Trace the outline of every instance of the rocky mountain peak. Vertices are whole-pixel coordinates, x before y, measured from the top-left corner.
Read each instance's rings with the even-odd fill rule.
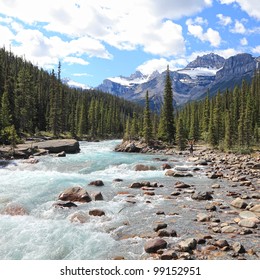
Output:
[[[211,53],[210,54],[199,56],[193,61],[188,64],[185,68],[196,68],[200,67],[205,68],[212,68],[219,69],[224,66],[225,60],[225,59],[217,54]]]

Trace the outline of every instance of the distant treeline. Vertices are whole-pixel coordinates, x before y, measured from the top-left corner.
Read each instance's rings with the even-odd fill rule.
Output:
[[[232,90],[227,90],[222,93],[218,92],[216,96],[211,99],[209,92],[204,100],[200,101],[191,102],[187,104],[182,108],[177,109],[173,113],[172,98],[172,91],[171,82],[168,69],[166,76],[164,92],[164,101],[160,117],[154,116],[152,124],[149,118],[149,100],[147,96],[146,100],[145,119],[143,126],[141,120],[138,122],[135,118],[127,125],[125,133],[126,138],[132,138],[136,135],[143,137],[148,141],[148,139],[157,139],[176,144],[180,150],[184,150],[189,140],[198,141],[202,140],[207,143],[211,144],[212,147],[227,150],[247,151],[254,147],[260,149],[260,73],[256,73],[250,84],[243,79],[241,87],[236,87]]]
[[[22,136],[30,136],[39,134],[43,132],[48,132],[50,136],[56,137],[60,137],[64,135],[72,137],[87,137],[90,139],[118,137],[122,137],[125,129],[127,118],[132,118],[134,114],[142,115],[143,109],[135,103],[129,102],[121,98],[95,90],[86,90],[71,88],[61,82],[61,65],[59,64],[56,74],[54,71],[48,72],[35,66],[31,63],[20,57],[16,56],[2,47],[0,50],[0,143],[11,143],[18,142]]]

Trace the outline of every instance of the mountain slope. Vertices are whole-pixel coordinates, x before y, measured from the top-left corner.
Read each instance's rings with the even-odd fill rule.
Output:
[[[185,68],[175,71],[171,71],[170,75],[171,77],[174,96],[174,103],[176,106],[184,104],[191,100],[196,100],[202,98],[209,89],[211,95],[213,95],[219,90],[224,90],[227,88],[232,88],[236,85],[240,85],[243,79],[250,80],[253,76],[257,68],[260,68],[259,62],[259,58],[255,58],[248,54],[239,54],[227,59],[215,54],[211,53],[200,57],[199,56],[193,61],[188,64]],[[128,77],[118,77],[105,79],[98,89],[142,104],[144,103],[145,95],[146,91],[148,90],[154,109],[159,109],[161,105],[162,101],[164,86],[165,72],[160,74],[158,71],[149,76],[144,75],[139,71]]]

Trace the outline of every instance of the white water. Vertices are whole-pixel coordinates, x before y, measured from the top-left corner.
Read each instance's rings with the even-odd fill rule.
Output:
[[[81,142],[81,153],[61,158],[48,156],[40,157],[38,164],[25,164],[22,160],[13,162],[7,166],[0,168],[0,212],[10,204],[18,204],[27,209],[30,215],[20,216],[0,215],[0,259],[110,259],[120,254],[128,259],[142,259],[144,254],[143,245],[147,241],[139,236],[152,232],[152,224],[160,219],[154,214],[163,207],[169,211],[174,210],[171,200],[164,200],[163,196],[170,193],[169,189],[163,188],[156,190],[156,195],[147,197],[139,190],[129,189],[129,185],[133,182],[142,181],[160,182],[169,186],[174,184],[173,179],[164,176],[164,172],[161,168],[162,162],[154,161],[155,155],[119,153],[113,152],[114,147],[121,141],[105,141],[97,143]],[[105,201],[93,201],[89,203],[79,204],[77,208],[69,209],[58,209],[53,206],[61,192],[70,186],[82,186],[90,193],[101,191]],[[86,223],[72,223],[70,219],[71,215],[76,212],[88,213],[89,210],[94,208],[103,209],[107,215],[100,217],[89,216]],[[134,171],[135,164],[145,164],[157,167],[156,171]],[[133,199],[138,203],[134,204],[126,202],[126,195],[117,194],[123,191],[136,195]],[[87,186],[92,180],[103,180],[105,185],[101,187]],[[187,178],[186,182],[197,180],[202,180],[198,177],[194,179]],[[112,181],[117,178],[123,179],[122,183]],[[171,163],[183,165],[188,163],[183,162]],[[147,203],[148,198],[151,203]]]

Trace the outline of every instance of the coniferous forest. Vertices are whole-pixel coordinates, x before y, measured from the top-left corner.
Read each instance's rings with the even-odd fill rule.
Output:
[[[250,83],[243,81],[242,86],[222,92],[211,98],[209,92],[204,100],[197,101],[186,104],[183,108],[173,108],[173,95],[168,68],[165,82],[164,99],[160,115],[150,111],[149,91],[146,95],[146,106],[142,108],[136,104],[106,93],[95,90],[86,90],[71,88],[61,82],[61,63],[56,71],[48,72],[17,56],[1,47],[0,57],[0,144],[18,143],[23,137],[46,133],[54,138],[65,137],[70,137],[89,140],[113,138],[136,139],[142,138],[147,143],[154,139],[177,145],[180,150],[185,149],[188,138],[197,141],[202,140],[213,147],[225,150],[241,150],[259,146],[260,142],[260,74],[257,72]]]
[[[4,144],[17,143],[24,137],[45,133],[53,137],[58,138],[63,136],[76,138],[85,136],[89,139],[96,139],[117,138],[122,137],[127,119],[141,114],[143,109],[134,103],[129,102],[112,95],[93,90],[86,90],[71,88],[61,82],[61,64],[58,65],[57,74],[53,70],[50,72],[40,69],[22,58],[18,57],[2,48],[0,51],[0,136],[0,143]]]

